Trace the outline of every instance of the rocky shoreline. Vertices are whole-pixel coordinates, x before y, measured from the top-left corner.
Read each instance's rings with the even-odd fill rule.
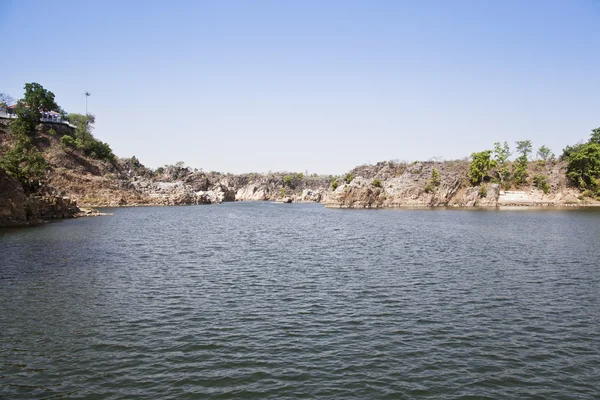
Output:
[[[159,177],[135,174],[140,171],[128,170],[118,180],[112,175],[79,174],[67,169],[56,171],[51,177],[45,194],[26,195],[18,182],[0,169],[0,226],[28,226],[59,219],[109,215],[95,210],[99,207],[125,207],[215,204],[237,201],[269,201],[283,203],[318,203],[329,208],[377,209],[390,208],[490,208],[499,209],[531,207],[563,207],[600,206],[600,201],[582,198],[578,190],[568,186],[566,181],[560,179],[562,165],[558,163],[550,167],[549,175],[558,177],[551,181],[551,187],[547,194],[533,186],[516,190],[502,190],[499,184],[488,183],[484,197],[479,186],[473,187],[464,182],[463,165],[429,162],[405,166],[401,172],[385,163],[373,168],[360,167],[354,171],[352,180],[338,185],[333,191],[329,177],[315,177],[286,188],[284,182],[285,174],[267,174],[223,175],[188,171],[185,176],[173,179],[168,176]],[[439,185],[432,189],[426,187],[432,168],[439,170],[441,177]],[[120,160],[126,166],[128,160]]]
[[[20,183],[0,169],[0,226],[30,225],[50,220],[100,215],[97,211],[89,210],[102,207],[193,205],[241,201],[259,201],[319,203],[331,208],[472,207],[532,207],[599,206],[600,202],[573,187],[567,179],[566,163],[562,161],[530,162],[528,166],[529,184],[511,188],[496,182],[484,181],[474,187],[468,179],[469,160],[415,162],[411,163],[390,161],[356,167],[343,176],[338,176],[281,172],[271,173],[225,174],[192,169],[181,164],[165,166],[154,170],[147,168],[134,157],[109,162],[86,156],[78,149],[67,149],[62,145],[58,134],[51,134],[50,125],[38,131],[36,142],[48,165],[44,179],[37,188],[27,193]],[[545,188],[535,186],[533,176],[545,176]],[[0,139],[8,137],[0,131]]]

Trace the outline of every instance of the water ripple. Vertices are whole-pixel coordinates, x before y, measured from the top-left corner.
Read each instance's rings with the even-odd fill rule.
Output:
[[[454,399],[463,398],[597,398],[600,391],[600,273],[597,261],[600,213],[594,210],[537,211],[401,210],[370,211],[325,209],[316,205],[237,203],[218,206],[115,209],[115,217],[67,221],[30,229],[0,230],[0,398],[142,398],[274,399],[317,398],[321,399],[408,398]]]

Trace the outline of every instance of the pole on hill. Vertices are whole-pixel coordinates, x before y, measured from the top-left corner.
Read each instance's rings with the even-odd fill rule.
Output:
[[[91,93],[87,91],[85,92],[84,93],[86,101],[86,117],[88,113],[88,98],[91,94]]]

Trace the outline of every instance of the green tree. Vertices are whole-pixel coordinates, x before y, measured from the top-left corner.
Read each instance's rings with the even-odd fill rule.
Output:
[[[78,138],[85,144],[93,138],[92,132],[95,121],[95,116],[91,114],[86,115],[75,113],[69,114],[67,120],[75,126],[75,137]]]
[[[517,141],[516,144],[516,151],[523,156],[527,157],[532,153],[533,149],[532,142],[529,140],[525,140],[521,141]]]
[[[354,178],[354,175],[351,173],[349,173],[345,175],[344,179],[346,183],[346,184],[350,184]]]
[[[562,160],[568,160],[571,154],[572,154],[581,150],[586,144],[581,142],[574,145],[570,145],[566,146],[563,150],[563,152],[560,158]]]
[[[293,183],[293,179],[292,176],[288,175],[285,175],[283,178],[283,184],[284,188],[286,186],[291,187]]]
[[[491,159],[492,150],[484,150],[486,151],[472,153],[471,157],[472,159],[469,168],[469,175],[472,185],[477,185],[482,182],[487,177],[490,170],[496,166],[496,161]]]
[[[111,148],[107,143],[94,139],[93,140],[83,145],[85,154],[95,158],[109,162],[113,162],[117,159]]]
[[[73,137],[69,135],[65,135],[61,137],[61,143],[66,150],[66,148],[77,149],[83,149],[84,145],[82,141],[78,138],[73,138]]]
[[[589,142],[592,143],[600,143],[600,126],[599,128],[593,129],[592,132]]]
[[[538,149],[537,154],[537,155],[541,160],[546,161],[550,161],[554,159],[556,156],[552,153],[551,149],[544,145]]]
[[[373,187],[381,188],[382,187],[382,183],[381,180],[377,179],[374,179],[373,184],[372,182]]]
[[[43,179],[47,164],[43,156],[33,144],[28,136],[24,135],[19,135],[15,137],[15,141],[12,147],[7,149],[4,154],[0,159],[0,168],[2,168],[10,175],[17,179],[25,186],[33,187],[35,183]]]
[[[68,115],[68,121],[75,125],[75,139],[82,143],[78,147],[83,149],[85,154],[91,157],[103,160],[109,162],[113,162],[116,158],[108,144],[96,139],[92,133],[95,120],[95,116],[91,114],[82,115],[82,114],[72,113]],[[182,160],[175,165],[179,168],[183,168],[185,164]]]
[[[510,175],[510,171],[508,165],[508,160],[511,155],[510,148],[506,141],[501,146],[500,142],[494,142],[494,159],[496,163],[497,169],[497,173],[499,180],[503,185]]]
[[[18,118],[11,123],[11,129],[15,135],[25,134],[34,136],[36,127],[39,122],[43,112],[59,110],[59,107],[55,101],[53,93],[43,88],[43,86],[37,83],[27,83],[24,87],[25,90],[24,97],[17,102],[15,112]]]
[[[520,155],[515,161],[513,168],[513,176],[514,180],[517,185],[525,184],[529,175],[527,170],[528,170],[529,153],[530,155],[533,150],[532,142],[529,140],[522,141],[516,141],[516,150]]]
[[[568,163],[567,170],[567,174],[569,178],[575,185],[581,189],[588,189],[598,193],[600,188],[598,184],[600,177],[600,143],[591,142],[586,144],[580,145],[573,149],[569,154],[567,159]]]
[[[55,96],[52,92],[45,89],[39,84],[34,82],[32,83],[26,83],[24,87],[25,90],[24,97],[17,102],[17,106],[15,112],[18,118],[31,135],[34,131],[36,126],[39,122],[43,112],[56,111],[60,109],[55,100]]]

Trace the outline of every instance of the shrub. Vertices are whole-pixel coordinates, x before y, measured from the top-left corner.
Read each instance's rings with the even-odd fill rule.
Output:
[[[441,181],[440,175],[437,169],[433,167],[432,171],[431,176],[428,182],[425,186],[424,189],[426,193],[429,193],[433,191],[436,187],[440,185]]]
[[[538,174],[534,176],[533,181],[534,181],[534,185],[539,189],[543,190],[544,194],[548,194],[550,189],[550,186],[547,180],[546,176]]]
[[[373,183],[371,184],[375,187],[381,188],[382,186],[382,182],[378,179],[374,179]]]
[[[480,197],[485,198],[487,195],[487,187],[485,183],[482,183],[480,187],[479,192]]]
[[[345,175],[344,179],[346,183],[346,184],[350,184],[354,178],[354,175],[351,173],[349,173]]]
[[[114,162],[116,158],[108,144],[103,142],[96,139],[92,139],[85,143],[84,150],[86,154],[99,159],[109,162]]]
[[[338,184],[337,180],[332,180],[331,183],[331,187],[334,192],[337,189],[338,185]]]
[[[433,186],[439,186],[441,182],[440,174],[436,168],[433,168],[432,171],[430,181],[431,182]]]
[[[75,140],[72,136],[66,135],[65,135],[61,137],[61,143],[63,146],[64,147],[74,148],[76,146],[75,141]]]

